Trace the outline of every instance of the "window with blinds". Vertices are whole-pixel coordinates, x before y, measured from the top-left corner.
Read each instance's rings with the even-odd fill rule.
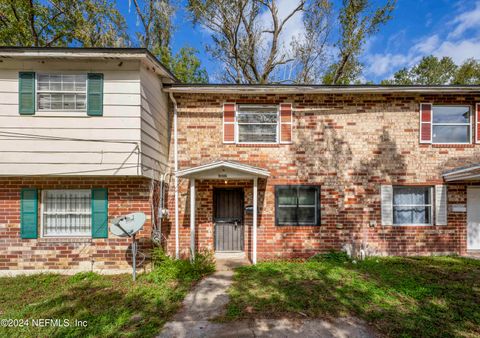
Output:
[[[37,75],[37,111],[86,111],[87,80],[87,74],[51,74],[41,73]]]
[[[91,203],[91,190],[45,190],[42,194],[42,218],[43,236],[91,236],[91,220],[92,216]]]
[[[238,105],[238,109],[236,118],[238,139],[238,143],[274,143],[278,142],[278,106],[260,105]]]

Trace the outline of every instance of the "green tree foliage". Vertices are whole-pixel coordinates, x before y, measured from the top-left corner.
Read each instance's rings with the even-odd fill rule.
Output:
[[[177,54],[172,53],[170,45],[173,30],[172,19],[175,13],[175,8],[169,0],[133,0],[138,17],[142,25],[142,31],[136,32],[136,42],[130,40],[127,34],[127,27],[125,19],[118,10],[114,0],[0,0],[0,46],[49,47],[71,46],[88,47],[121,47],[137,45],[147,48],[163,62],[183,82],[208,82],[208,77],[197,56],[197,51],[192,48],[184,47]]]
[[[171,70],[180,81],[187,83],[208,83],[208,75],[205,69],[201,66],[201,62],[196,55],[197,51],[193,48],[189,47],[183,47],[175,55],[164,53],[163,55],[162,62],[170,67]]]
[[[419,63],[409,68],[404,68],[393,74],[393,79],[384,80],[380,83],[390,85],[436,85],[459,84],[471,85],[480,84],[480,64],[478,60],[473,59],[469,59],[460,65],[456,65],[451,57],[443,57],[440,59],[435,56],[426,56],[421,59]]]
[[[480,64],[479,60],[471,59],[467,59],[463,64],[458,67],[456,72],[453,77],[452,84],[475,85],[480,85]]]
[[[186,47],[181,48],[178,53],[173,54],[171,48],[171,38],[174,28],[172,22],[172,18],[175,12],[175,8],[170,0],[133,0],[137,14],[143,27],[143,32],[137,32],[137,39],[142,47],[148,48],[165,65],[171,70],[180,81],[188,83],[208,83],[208,78],[206,70],[201,66],[201,62],[197,56],[197,52],[194,48]]]
[[[391,19],[391,15],[396,5],[396,0],[389,0],[382,6],[378,7],[374,7],[374,2],[367,0],[343,0],[343,5],[340,11],[339,17],[340,29],[340,37],[336,45],[339,51],[337,61],[330,65],[323,79],[324,84],[348,84],[354,82],[362,72],[362,65],[359,60],[366,39],[378,32],[379,28]]]
[[[111,0],[51,0],[47,1],[33,0],[0,0],[0,46],[23,46],[46,47],[77,45],[87,47],[111,47],[124,46],[128,38],[126,32],[126,21],[116,8],[115,2]]]

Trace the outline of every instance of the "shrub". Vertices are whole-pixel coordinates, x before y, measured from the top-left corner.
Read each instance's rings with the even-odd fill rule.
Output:
[[[193,281],[200,279],[202,277],[215,271],[215,261],[212,253],[207,251],[197,253],[192,263],[188,260],[174,259],[169,256],[160,248],[154,248],[152,254],[153,268],[152,272],[147,275],[147,279],[157,282],[166,282],[166,281],[179,279]]]
[[[199,274],[199,278],[209,274],[213,273],[215,270],[215,260],[214,255],[212,251],[204,250],[204,251],[196,253],[195,258],[192,263],[193,269],[195,272]]]

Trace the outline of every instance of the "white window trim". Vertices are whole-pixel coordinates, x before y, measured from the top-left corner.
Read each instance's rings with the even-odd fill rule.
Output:
[[[465,145],[472,144],[473,139],[472,130],[472,109],[471,105],[441,105],[443,104],[435,105],[432,104],[431,113],[431,143],[435,145],[454,145],[456,144],[461,145]],[[433,134],[435,125],[440,126],[469,126],[469,142],[434,142]],[[469,111],[469,123],[433,123],[434,117],[434,107],[468,107]]]
[[[242,104],[248,106],[248,105],[253,106],[276,107],[277,120],[276,127],[276,142],[239,142],[239,125],[237,117],[238,117],[239,106],[243,105],[237,103],[235,106],[234,129],[234,138],[236,144],[249,145],[254,145],[258,144],[263,145],[272,145],[279,144],[280,140],[279,134],[280,130],[280,105],[258,104]],[[273,125],[273,123],[264,123],[266,124]],[[240,123],[243,124],[249,124],[247,123]],[[250,123],[253,124],[259,124],[257,123]]]
[[[413,185],[412,186],[406,185],[394,185],[392,189],[392,226],[399,227],[405,227],[434,226],[435,212],[435,199],[434,201],[435,195],[434,186],[424,185],[417,185],[419,186]],[[416,207],[414,206],[421,207],[430,207],[431,209],[430,215],[431,215],[429,223],[414,223],[410,224],[410,223],[403,224],[395,223],[394,220],[394,213],[395,207],[399,207],[397,206]],[[399,187],[416,188],[429,188],[430,198],[430,203],[428,204],[397,205],[393,203],[395,192],[395,188]]]
[[[85,233],[85,235],[81,234],[77,234],[65,235],[58,234],[44,235],[44,206],[45,196],[47,191],[65,192],[72,191],[80,191],[86,193],[86,192],[90,193],[90,201],[91,199],[91,189],[45,189],[41,191],[41,198],[40,223],[40,237],[43,238],[91,238],[91,228],[89,234]],[[92,215],[92,209],[89,214]],[[92,228],[92,223],[91,226]]]
[[[35,72],[35,113],[44,114],[46,115],[54,113],[67,113],[80,114],[84,115],[87,111],[88,101],[88,72],[68,71],[41,71],[39,72]],[[52,74],[61,75],[85,75],[86,79],[85,94],[85,109],[73,109],[75,110],[67,109],[50,109],[40,110],[38,97],[39,93],[45,93],[76,94],[78,93],[83,94],[83,92],[73,91],[52,91],[38,90],[38,76],[43,74],[52,75]],[[57,115],[50,115],[53,116],[59,116]]]

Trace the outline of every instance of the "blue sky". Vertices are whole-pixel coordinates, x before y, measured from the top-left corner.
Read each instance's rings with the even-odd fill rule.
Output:
[[[415,64],[423,56],[432,54],[438,56],[451,56],[455,62],[459,63],[470,57],[480,58],[480,0],[398,0],[397,7],[393,14],[393,19],[388,23],[372,38],[368,40],[361,59],[364,65],[363,79],[377,82],[385,78],[389,78],[398,69]],[[184,0],[180,0],[179,10],[176,15],[174,21],[176,29],[173,36],[172,45],[174,52],[183,46],[191,46],[198,50],[199,56],[209,75],[211,81],[215,81],[221,69],[221,65],[211,59],[205,51],[205,45],[211,42],[208,32],[200,27],[194,27],[182,9]],[[126,16],[130,31],[141,29],[135,25],[137,20],[132,0],[131,8],[129,13],[129,0],[120,0],[118,4],[120,11]],[[297,20],[287,27],[286,35],[292,34],[300,29],[299,24],[301,20]],[[277,0],[287,7],[298,0]],[[337,4],[341,0],[334,0]]]

